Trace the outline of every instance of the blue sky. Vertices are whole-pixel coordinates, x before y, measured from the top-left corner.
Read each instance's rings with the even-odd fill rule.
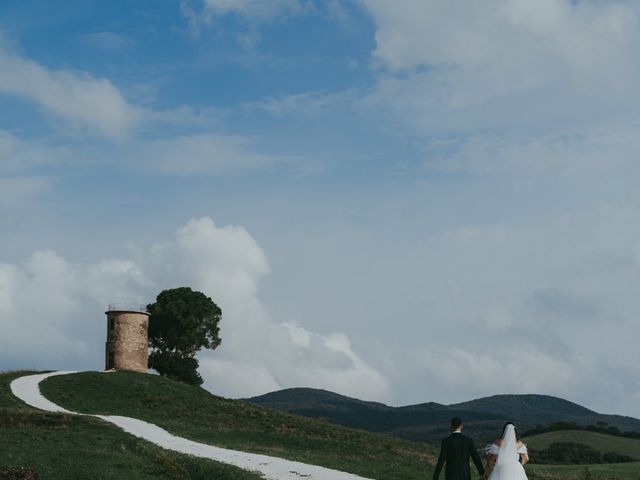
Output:
[[[105,304],[125,301],[150,302],[161,289],[188,284],[209,294],[223,307],[222,347],[199,357],[207,389],[237,398],[292,386],[312,386],[399,405],[426,401],[453,402],[496,393],[546,393],[562,396],[598,410],[639,416],[640,383],[635,349],[640,336],[636,300],[640,270],[638,105],[640,8],[629,1],[491,0],[487,1],[273,0],[82,1],[59,4],[27,0],[0,2],[0,329],[0,368],[101,368]]]

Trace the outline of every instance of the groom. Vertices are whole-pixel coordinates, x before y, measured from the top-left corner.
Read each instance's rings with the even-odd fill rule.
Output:
[[[445,480],[470,480],[471,477],[469,463],[469,459],[472,459],[481,477],[484,475],[485,471],[472,439],[462,434],[463,427],[462,420],[457,417],[451,418],[451,435],[443,440],[441,444],[441,449],[432,480],[437,480],[444,464],[446,463],[445,474]]]

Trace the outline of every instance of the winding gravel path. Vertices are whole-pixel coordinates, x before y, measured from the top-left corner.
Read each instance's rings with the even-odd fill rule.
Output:
[[[123,430],[135,436],[146,440],[163,448],[177,452],[213,460],[260,473],[268,480],[298,480],[302,478],[312,480],[370,480],[363,477],[318,466],[262,455],[221,448],[197,442],[173,435],[161,428],[153,424],[129,417],[106,415],[85,415],[99,418],[116,425]],[[44,411],[82,415],[65,409],[46,399],[40,392],[39,383],[45,379],[54,376],[78,373],[70,371],[59,371],[50,373],[31,375],[17,378],[10,384],[12,393],[27,404]]]

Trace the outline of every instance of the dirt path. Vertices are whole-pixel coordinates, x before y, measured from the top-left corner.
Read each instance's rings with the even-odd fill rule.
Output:
[[[105,415],[86,415],[99,418],[116,425],[123,430],[135,436],[146,440],[163,448],[236,466],[248,470],[259,472],[268,480],[298,480],[302,478],[312,480],[368,480],[363,477],[318,466],[262,455],[221,448],[197,442],[173,435],[156,425],[129,417]],[[39,383],[45,379],[53,376],[77,373],[69,371],[63,371],[43,374],[31,375],[18,378],[11,383],[11,390],[14,395],[29,405],[44,411],[84,415],[79,413],[67,410],[47,400],[40,392]]]

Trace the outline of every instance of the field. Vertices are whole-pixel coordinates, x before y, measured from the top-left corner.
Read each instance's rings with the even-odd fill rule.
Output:
[[[564,443],[568,442],[579,443],[587,446],[602,453],[613,452],[626,455],[640,461],[640,440],[609,435],[600,433],[578,430],[568,430],[566,431],[559,431],[549,432],[528,437],[523,441],[531,448],[539,450],[545,449],[554,443]]]
[[[591,465],[582,466],[566,465],[528,465],[525,467],[530,480],[540,479],[585,480],[615,480],[640,479],[640,463],[634,462],[635,463]]]

